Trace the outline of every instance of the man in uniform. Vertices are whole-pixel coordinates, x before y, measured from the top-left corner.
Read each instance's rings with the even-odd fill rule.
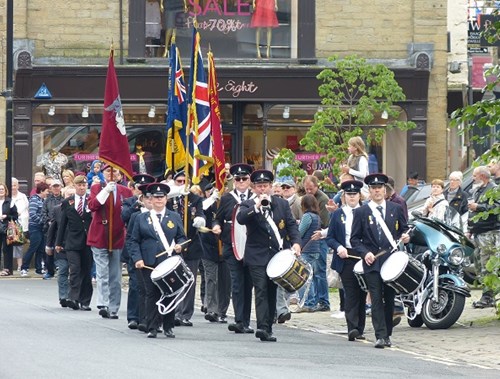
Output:
[[[392,347],[390,337],[392,335],[395,292],[394,289],[384,283],[380,275],[381,268],[393,249],[394,242],[400,238],[403,243],[409,242],[409,236],[406,232],[408,228],[402,207],[398,204],[385,200],[385,185],[388,181],[388,177],[384,174],[372,174],[365,177],[364,181],[369,187],[371,201],[354,210],[350,242],[355,253],[363,259],[363,266],[366,282],[371,299],[372,321],[376,337],[375,348]],[[385,234],[382,222],[386,225],[390,235]]]
[[[250,175],[253,170],[250,165],[242,163],[231,165],[229,172],[233,179],[234,189],[222,196],[213,224],[212,230],[214,234],[219,235],[223,243],[223,257],[230,269],[231,281],[232,300],[235,317],[235,322],[228,325],[228,329],[237,333],[254,333],[254,331],[250,326],[251,301],[252,289],[251,277],[247,267],[243,266],[243,261],[237,260],[233,251],[231,236],[232,228],[232,217],[235,206],[248,199],[252,198],[253,194],[250,189]]]
[[[181,219],[177,213],[166,209],[167,195],[170,189],[165,183],[153,183],[148,185],[147,190],[153,197],[151,210],[140,213],[134,219],[132,232],[128,245],[129,253],[135,265],[144,284],[146,292],[146,313],[148,338],[157,338],[159,313],[156,303],[162,295],[160,290],[151,279],[151,270],[168,258],[167,254],[157,257],[158,254],[165,250],[174,243],[174,251],[179,254],[182,248],[180,244],[186,241]],[[176,338],[173,333],[175,313],[175,309],[162,316],[163,331],[167,338]],[[168,247],[161,242],[163,237]]]
[[[278,339],[272,334],[272,325],[276,311],[277,291],[277,286],[267,275],[266,271],[267,265],[273,256],[282,249],[292,248],[296,255],[300,255],[300,244],[301,240],[296,221],[292,215],[290,207],[287,201],[275,195],[269,195],[272,188],[271,184],[274,178],[273,174],[267,170],[256,170],[251,175],[251,180],[254,185],[254,191],[257,196],[241,203],[237,219],[240,224],[247,225],[247,239],[245,247],[244,263],[248,268],[254,285],[257,322],[257,329],[255,336],[262,341],[274,342]]]
[[[92,218],[86,243],[91,247],[96,266],[97,292],[97,305],[100,314],[103,318],[118,319],[118,312],[121,301],[121,277],[122,273],[121,254],[125,241],[125,226],[121,218],[122,201],[132,196],[131,190],[125,186],[116,183],[120,177],[120,172],[109,165],[103,165],[102,170],[106,183],[96,183],[92,185],[88,206],[92,213]]]

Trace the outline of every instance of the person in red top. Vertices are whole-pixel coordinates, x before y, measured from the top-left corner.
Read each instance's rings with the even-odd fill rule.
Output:
[[[100,315],[104,318],[118,319],[118,314],[121,298],[121,278],[122,268],[120,259],[125,240],[126,231],[125,226],[121,218],[121,210],[123,200],[132,196],[132,191],[127,187],[117,183],[120,177],[120,171],[106,164],[102,169],[106,183],[96,183],[92,185],[88,205],[93,217],[88,234],[87,243],[91,248],[96,266],[97,294],[97,305]]]

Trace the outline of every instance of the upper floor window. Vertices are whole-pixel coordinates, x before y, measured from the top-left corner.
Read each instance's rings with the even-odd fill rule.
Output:
[[[216,58],[297,58],[297,33],[298,25],[297,8],[298,0],[147,0],[145,16],[146,32],[146,55],[150,57],[157,57],[166,56],[165,49],[169,47],[174,31],[176,36],[175,40],[182,57],[188,58],[191,54],[192,32],[192,25],[196,20],[202,39],[203,50],[207,49],[209,44]]]

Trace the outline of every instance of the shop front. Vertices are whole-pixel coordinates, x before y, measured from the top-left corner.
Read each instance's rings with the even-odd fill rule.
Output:
[[[52,149],[69,157],[65,167],[77,171],[86,171],[97,156],[101,123],[106,67],[33,67],[29,64],[20,64],[16,76],[14,99],[13,172],[18,179],[23,190],[31,189],[33,173],[41,169],[40,157]],[[295,151],[308,171],[319,168],[317,158],[312,152],[302,152],[299,142],[313,122],[314,115],[320,105],[317,75],[322,68],[308,66],[270,67],[246,66],[218,66],[218,76],[226,160],[232,163],[243,161],[251,163],[258,167],[272,168],[272,160],[279,149],[286,147]],[[138,172],[141,158],[145,161],[147,171],[159,177],[165,171],[165,124],[168,72],[167,67],[144,67],[129,66],[116,68],[129,140],[130,155],[134,169]],[[372,146],[381,170],[403,180],[408,169],[426,172],[426,160],[412,157],[426,157],[427,99],[429,71],[412,69],[395,70],[396,79],[405,92],[407,100],[400,105],[404,119],[416,122],[417,128],[408,132],[390,131],[381,146]],[[374,121],[374,125],[382,125],[387,121],[379,117]],[[44,96],[39,96],[41,87]]]

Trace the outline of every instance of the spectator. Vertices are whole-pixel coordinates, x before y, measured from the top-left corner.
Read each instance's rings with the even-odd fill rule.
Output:
[[[463,173],[459,171],[455,171],[449,174],[449,187],[444,191],[444,195],[448,202],[451,207],[453,208],[461,215],[465,214],[468,210],[467,194],[462,190],[461,186],[463,178]]]
[[[488,167],[493,181],[494,181],[496,185],[499,185],[500,183],[500,161],[499,163],[496,159],[492,159],[494,160],[491,160],[487,167]]]
[[[444,188],[444,182],[439,179],[434,179],[431,183],[431,195],[425,202],[422,209],[422,214],[423,216],[436,218],[440,220],[444,220],[446,211],[447,211],[449,205],[446,199],[443,194]]]
[[[49,186],[44,182],[39,182],[36,187],[36,193],[29,199],[29,229],[30,245],[23,259],[21,270],[21,276],[27,278],[29,267],[34,254],[35,256],[35,273],[39,275],[43,275],[43,265],[42,267],[45,244],[45,240],[43,230],[43,222],[42,211],[44,199],[46,199],[49,194]]]
[[[490,181],[491,176],[490,171],[487,166],[478,166],[473,171],[473,179],[474,183],[477,187],[473,194],[473,198],[468,205],[469,212],[468,229],[468,236],[473,235],[475,243],[479,250],[481,277],[487,274],[486,265],[490,257],[495,255],[500,245],[500,226],[497,214],[490,214],[485,218],[474,219],[480,212],[489,212],[500,207],[500,201],[497,199],[493,201],[487,198],[486,193],[496,187],[494,183]],[[474,308],[494,307],[494,295],[492,289],[485,286],[480,300],[473,303]]]
[[[55,208],[60,205],[63,199],[62,193],[62,185],[60,181],[52,178],[47,178],[45,182],[51,186],[49,187],[50,193],[44,201],[42,210],[43,224],[43,230],[45,237],[46,242],[48,231],[55,218]],[[43,279],[49,279],[53,278],[55,273],[54,268],[54,253],[53,246],[50,248],[46,249],[46,255],[45,259],[46,265],[46,272]]]
[[[285,200],[287,200],[290,206],[293,216],[298,222],[302,217],[303,211],[302,213],[301,201],[300,197],[296,193],[296,184],[292,179],[288,179],[281,183],[282,195]]]
[[[4,262],[3,271],[0,272],[0,276],[9,276],[13,274],[13,246],[7,244],[7,228],[9,221],[15,221],[18,217],[18,212],[16,207],[12,200],[8,196],[9,193],[7,187],[4,183],[0,183],[0,246],[3,250]]]
[[[348,149],[349,155],[348,159],[347,164],[342,166],[341,169],[343,173],[347,173],[353,175],[356,180],[364,181],[363,180],[369,174],[368,155],[365,149],[365,144],[361,137],[356,136],[349,139],[348,144]]]
[[[94,160],[91,165],[89,172],[87,175],[87,179],[89,187],[93,186],[92,185],[92,184],[102,182],[100,183],[105,183],[105,179],[102,172],[101,173],[102,162],[98,160]]]
[[[408,221],[408,211],[407,204],[404,198],[397,194],[395,190],[395,183],[394,179],[390,176],[388,176],[388,181],[385,185],[386,189],[386,200],[389,201],[399,204],[403,209],[403,214],[405,218],[405,221]]]
[[[46,178],[44,173],[42,172],[36,172],[34,175],[33,182],[34,180],[34,186],[31,191],[29,196],[31,197],[32,196],[36,194],[37,185],[40,183],[45,183]]]
[[[17,178],[12,178],[12,196],[11,198],[17,209],[18,215],[18,221],[22,228],[23,232],[27,235],[28,231],[29,211],[29,202],[27,196],[23,193],[19,191],[19,184]],[[13,256],[17,261],[17,269],[20,273],[21,270],[23,254],[23,246],[13,246]]]
[[[410,172],[410,173],[407,178],[407,183],[402,189],[400,193],[400,196],[404,196],[404,194],[408,191],[409,187],[417,187],[418,185],[418,172],[414,171],[415,172]]]

